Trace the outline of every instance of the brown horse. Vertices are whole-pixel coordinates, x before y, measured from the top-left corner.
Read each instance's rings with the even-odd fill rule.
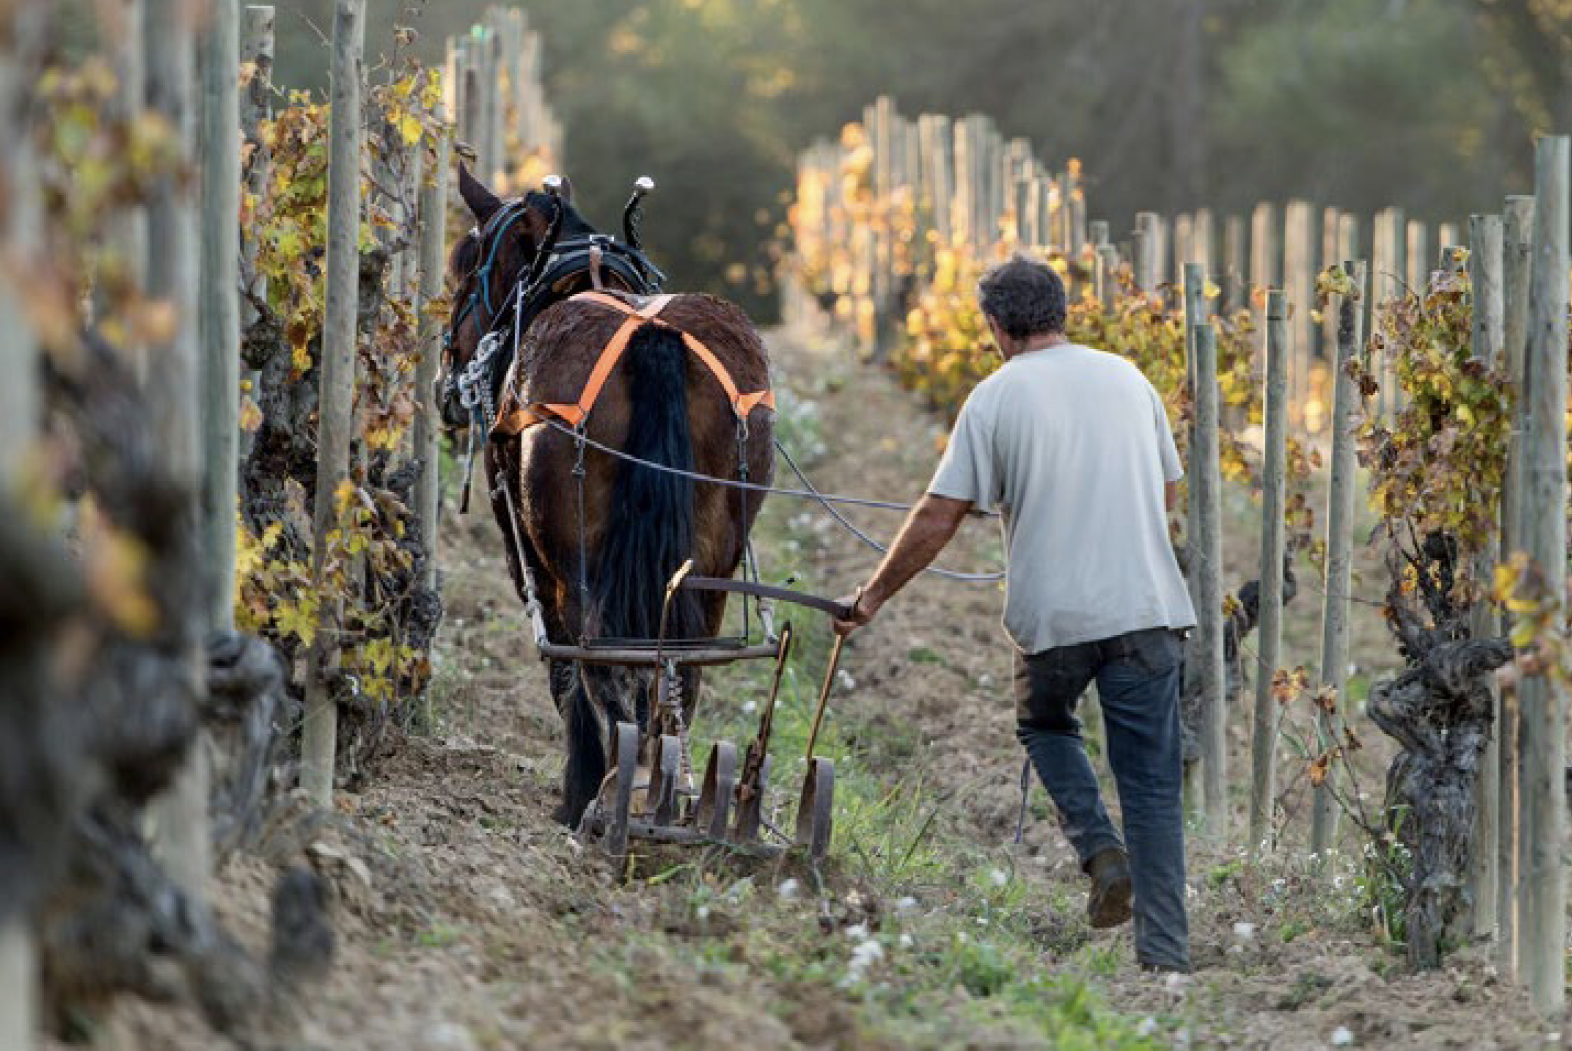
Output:
[[[552,643],[579,643],[596,638],[652,639],[658,631],[665,584],[690,557],[699,575],[730,576],[738,566],[763,495],[692,480],[618,459],[576,439],[568,424],[542,413],[516,434],[492,432],[484,457],[484,474],[518,594],[528,602],[520,560],[528,565]],[[627,318],[604,305],[568,298],[592,285],[589,273],[570,274],[520,311],[509,305],[536,263],[538,250],[595,234],[572,204],[571,189],[502,200],[460,167],[460,191],[478,225],[455,247],[449,268],[455,304],[444,358],[443,417],[451,426],[466,423],[455,380],[490,331],[512,348],[511,325],[519,318],[518,359],[491,394],[521,406],[578,403],[599,358]],[[660,312],[660,321],[637,327],[582,427],[588,440],[644,460],[715,478],[769,483],[773,468],[771,411],[761,405],[737,414],[713,372],[684,344],[684,333],[708,348],[742,391],[764,391],[769,385],[768,355],[758,332],[739,307],[708,295],[678,295]],[[597,794],[607,768],[609,730],[620,720],[646,722],[651,708],[652,672],[553,659],[549,673],[553,699],[565,723],[567,755],[559,820],[574,825]],[[722,629],[725,594],[681,591],[673,603],[666,638],[716,637]],[[684,716],[690,726],[699,686],[697,669],[683,673]]]

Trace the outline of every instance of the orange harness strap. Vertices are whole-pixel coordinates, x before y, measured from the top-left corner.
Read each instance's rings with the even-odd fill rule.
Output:
[[[601,353],[576,403],[535,403],[526,409],[518,407],[514,399],[511,369],[504,397],[504,403],[493,430],[498,433],[515,434],[530,426],[541,423],[546,415],[555,416],[578,428],[591,412],[613,370],[626,350],[634,332],[648,322],[676,329],[658,317],[674,297],[670,295],[657,296],[638,308],[621,299],[603,292],[593,291],[574,295],[570,301],[588,301],[617,311],[627,316]],[[736,415],[743,419],[760,403],[772,409],[776,406],[773,392],[766,390],[743,394],[739,392],[728,370],[704,344],[689,333],[677,330],[689,350],[706,366],[723,388]]]

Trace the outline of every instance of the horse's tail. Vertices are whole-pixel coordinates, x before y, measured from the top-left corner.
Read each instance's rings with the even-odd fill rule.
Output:
[[[625,461],[620,464],[607,523],[593,568],[593,598],[603,636],[644,639],[657,636],[666,582],[694,552],[695,523],[694,482],[688,478]],[[624,358],[630,396],[630,424],[623,451],[633,457],[690,472],[695,468],[688,413],[687,351],[679,331],[649,322],[633,333]],[[683,591],[673,601],[666,636],[673,638],[693,637],[702,633],[702,618],[697,594]]]

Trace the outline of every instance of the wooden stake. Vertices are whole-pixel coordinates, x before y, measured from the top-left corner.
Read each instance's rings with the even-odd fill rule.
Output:
[[[1229,215],[1224,222],[1222,305],[1227,311],[1236,311],[1248,305],[1247,280],[1246,228],[1244,219],[1237,215]]]
[[[1518,731],[1519,699],[1515,688],[1502,692],[1500,734],[1500,818],[1498,824],[1498,927],[1500,931],[1498,965],[1508,975],[1517,977],[1522,925],[1519,908],[1521,878],[1519,821],[1521,764]],[[1533,196],[1509,196],[1503,214],[1503,356],[1512,386],[1520,402],[1524,391],[1526,342],[1529,310],[1530,267],[1535,205]],[[1502,518],[1501,549],[1508,554],[1522,549],[1521,506],[1524,437],[1520,428],[1524,415],[1521,403],[1516,411],[1501,499]]]
[[[0,316],[9,320],[0,329],[0,407],[0,491],[12,490],[37,439],[41,410],[39,402],[39,347],[22,305],[25,293],[13,285],[13,274],[25,273],[37,249],[43,212],[31,129],[23,119],[35,74],[32,37],[42,35],[44,12],[37,4],[31,10],[12,8],[0,12],[0,140],[8,144],[0,154],[0,171],[6,188],[7,204],[0,233],[0,256],[6,265],[0,268]],[[39,971],[28,905],[9,892],[0,912],[0,1047],[28,1051],[37,1045],[39,1024]]]
[[[1500,694],[1492,689],[1495,714],[1492,733],[1481,760],[1475,784],[1475,822],[1469,869],[1474,935],[1483,938],[1495,937],[1497,924],[1497,823],[1500,806]],[[1472,352],[1475,359],[1491,366],[1499,359],[1503,342],[1503,301],[1501,277],[1503,261],[1503,223],[1500,215],[1475,215],[1470,217],[1470,269],[1473,305]],[[1493,604],[1482,596],[1471,606],[1470,634],[1475,640],[1496,637],[1500,628]],[[1498,536],[1493,533],[1473,559],[1474,578],[1484,589],[1490,586],[1499,554]]]
[[[1407,283],[1417,295],[1423,297],[1428,289],[1429,267],[1428,229],[1425,223],[1417,220],[1410,220],[1407,224],[1406,233]]]
[[[203,504],[203,565],[206,571],[204,601],[208,631],[229,631],[234,626],[236,531],[238,482],[240,367],[239,261],[240,201],[239,16],[237,0],[212,0],[201,43],[202,87],[200,327],[204,469]]]
[[[1358,394],[1345,366],[1363,347],[1363,315],[1368,283],[1364,261],[1348,261],[1343,264],[1352,281],[1356,294],[1339,299],[1337,357],[1334,363],[1331,466],[1327,516],[1327,548],[1320,675],[1321,685],[1332,688],[1340,712],[1347,703],[1348,644],[1355,467],[1353,426]],[[1315,790],[1312,820],[1311,853],[1321,859],[1334,844],[1338,813],[1331,789],[1336,767],[1334,763],[1327,769],[1326,782]],[[1341,720],[1323,711],[1317,715],[1319,746],[1323,752],[1338,748]]]
[[[1250,250],[1247,298],[1257,322],[1264,327],[1264,302],[1257,303],[1256,294],[1264,296],[1266,288],[1279,287],[1279,256],[1276,238],[1276,209],[1271,203],[1263,202],[1257,205],[1252,214],[1250,236]]]
[[[320,596],[321,612],[316,640],[309,653],[306,680],[306,710],[303,730],[301,784],[312,804],[331,808],[336,748],[336,703],[328,678],[337,661],[339,627],[333,598],[323,592],[324,565],[329,533],[337,527],[338,488],[348,482],[353,396],[356,369],[360,207],[361,128],[360,123],[365,0],[336,0],[333,43],[328,189],[328,237],[326,267],[326,309],[323,333],[319,404],[318,461],[314,510],[313,578]]]
[[[1268,293],[1266,335],[1265,441],[1263,453],[1263,494],[1257,672],[1252,751],[1252,788],[1248,847],[1253,854],[1263,854],[1270,834],[1276,790],[1276,748],[1280,705],[1273,689],[1273,678],[1279,666],[1283,596],[1285,529],[1285,470],[1286,464],[1288,327],[1284,292],[1275,288]]]
[[[1307,427],[1307,401],[1311,392],[1310,373],[1311,358],[1312,306],[1314,299],[1313,248],[1314,209],[1308,202],[1295,200],[1285,206],[1284,261],[1282,291],[1293,316],[1287,320],[1289,335],[1286,345],[1288,392],[1286,396],[1290,426]],[[1268,312],[1266,327],[1270,328],[1271,320]]]
[[[1201,578],[1205,571],[1202,525],[1205,487],[1195,468],[1199,462],[1197,450],[1197,419],[1193,414],[1187,438],[1192,461],[1186,492],[1186,510],[1185,527],[1188,550],[1187,585],[1194,606],[1199,612],[1204,606]],[[1183,269],[1182,303],[1185,341],[1186,386],[1194,405],[1198,396],[1196,334],[1199,326],[1208,320],[1204,292],[1205,274],[1197,264],[1188,264]],[[1206,822],[1206,759],[1185,766],[1183,798],[1188,816],[1198,822]],[[1205,666],[1202,635],[1198,630],[1186,642],[1186,661],[1200,674]],[[1205,719],[1203,698],[1203,725]]]
[[[413,428],[414,454],[420,464],[415,493],[415,508],[426,558],[422,587],[436,590],[439,520],[440,421],[435,398],[443,320],[431,310],[442,294],[445,271],[446,225],[451,133],[446,128],[435,137],[431,178],[421,187],[418,216],[420,225],[418,246],[419,284],[414,310],[419,321],[418,339],[421,350],[414,381],[418,409]],[[422,725],[429,730],[434,724],[428,695],[423,704]],[[439,111],[438,120],[446,116]]]
[[[1536,145],[1536,209],[1531,274],[1525,390],[1524,515],[1521,526],[1525,548],[1554,600],[1564,603],[1567,544],[1565,513],[1567,499],[1566,432],[1568,317],[1568,137],[1545,136]],[[1566,703],[1564,690],[1548,676],[1524,675],[1520,687],[1520,733],[1524,783],[1522,838],[1524,941],[1523,975],[1534,1005],[1543,1014],[1559,1012],[1565,1005],[1566,901]]]
[[[1192,486],[1199,490],[1199,526],[1191,555],[1192,571],[1199,574],[1197,648],[1202,698],[1201,757],[1206,828],[1213,837],[1225,839],[1228,828],[1226,715],[1227,707],[1223,612],[1219,440],[1220,423],[1215,331],[1209,323],[1195,328],[1196,370],[1196,432],[1192,452]]]
[[[156,447],[172,483],[189,495],[174,512],[173,525],[194,561],[202,558],[201,366],[197,324],[197,217],[189,191],[173,172],[159,180],[150,197],[148,221],[149,259],[158,263],[148,268],[145,287],[150,297],[173,305],[179,320],[172,338],[165,345],[149,348],[148,418],[152,421]],[[208,757],[200,735],[171,786],[149,806],[154,851],[183,890],[203,902],[212,853],[208,823]],[[148,108],[178,130],[182,158],[190,158],[195,111],[191,6],[183,0],[148,0],[145,60]],[[204,686],[203,638],[207,615],[201,594],[192,594],[174,607],[189,611],[179,622],[165,625],[170,644],[183,654],[183,670],[193,697],[201,697]]]

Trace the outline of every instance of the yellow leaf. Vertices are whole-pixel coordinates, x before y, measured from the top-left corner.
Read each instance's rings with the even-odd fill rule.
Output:
[[[405,113],[398,122],[398,130],[403,140],[406,145],[413,145],[420,141],[423,134],[423,129],[418,119],[413,114]]]
[[[242,401],[239,417],[239,425],[242,430],[248,433],[254,433],[259,427],[263,419],[262,413],[253,400],[247,395]]]

